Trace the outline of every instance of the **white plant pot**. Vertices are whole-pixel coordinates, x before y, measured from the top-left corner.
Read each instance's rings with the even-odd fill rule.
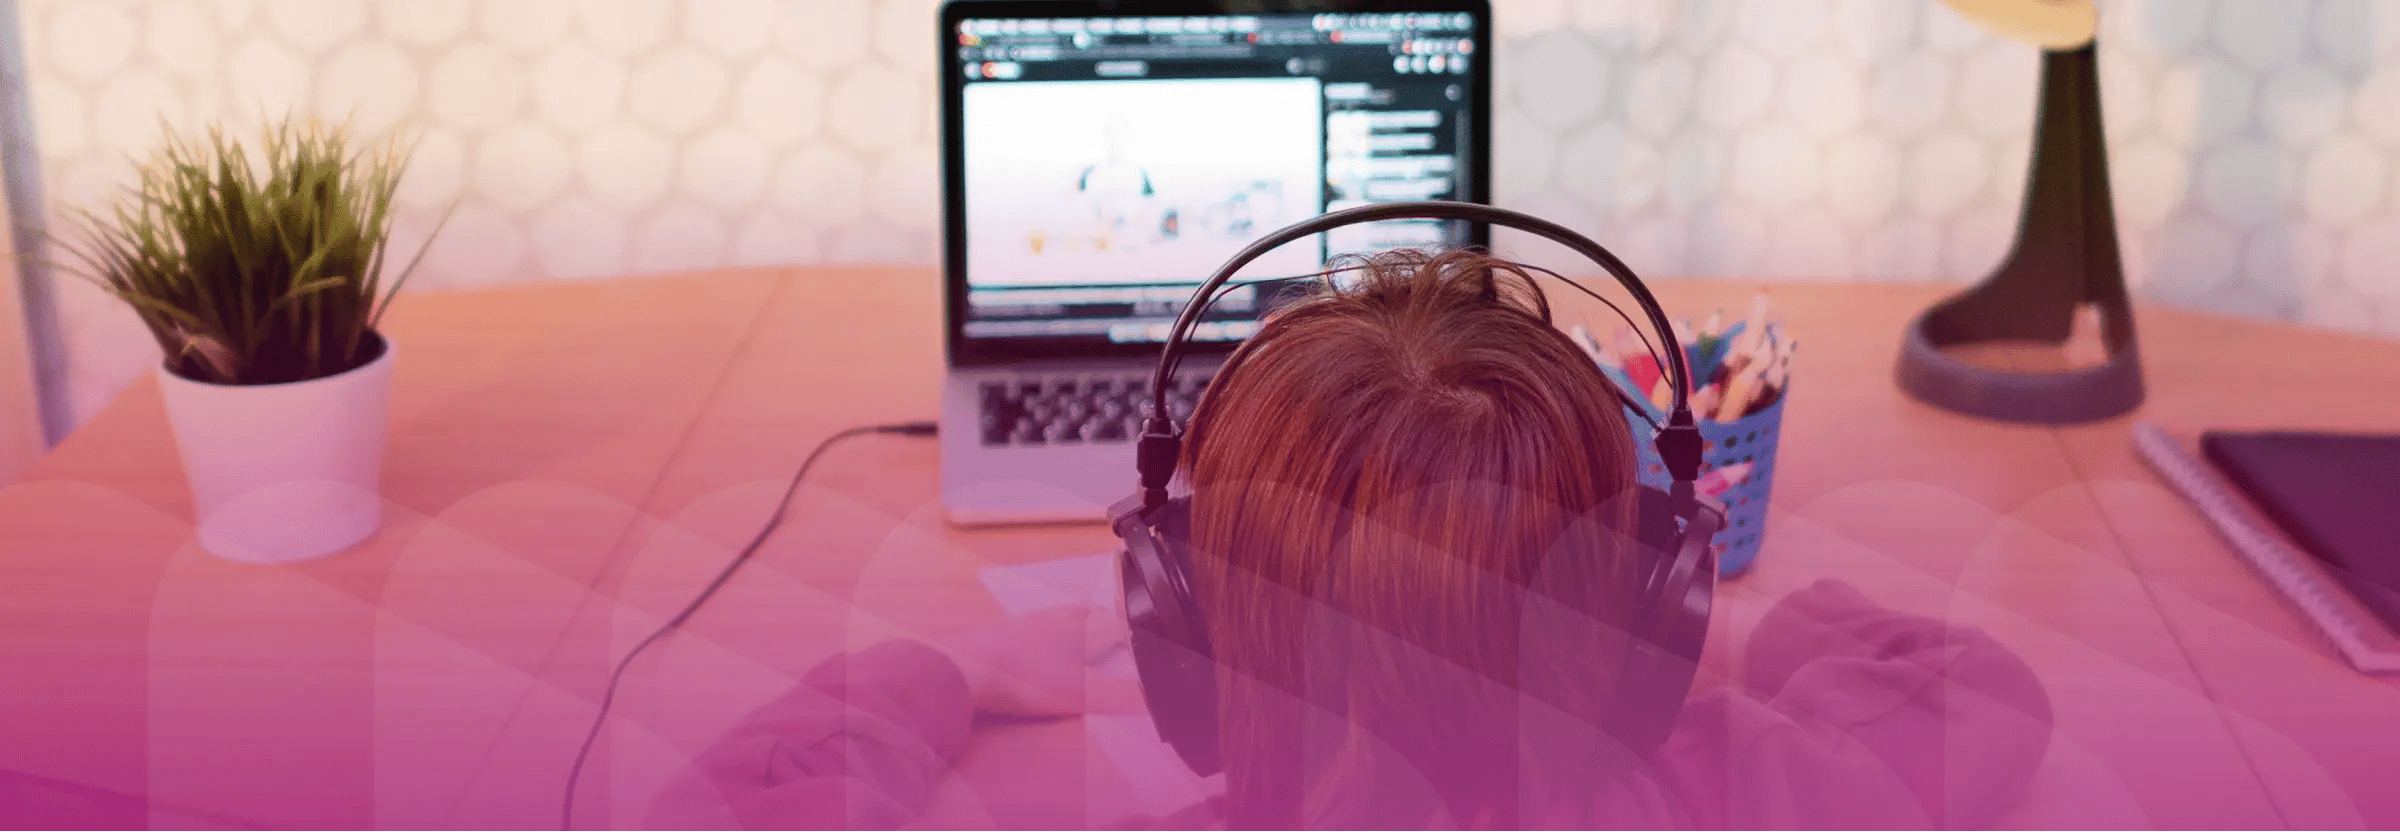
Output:
[[[160,366],[161,393],[194,496],[199,542],[205,550],[231,560],[256,563],[293,562],[337,553],[370,538],[380,527],[382,501],[378,486],[387,433],[388,407],[394,351],[386,340],[382,354],[370,363],[341,374],[307,381],[268,385],[222,385],[185,379]]]

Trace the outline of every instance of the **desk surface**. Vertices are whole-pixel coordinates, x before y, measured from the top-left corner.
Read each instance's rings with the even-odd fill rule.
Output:
[[[0,496],[0,655],[25,683],[0,688],[0,768],[152,798],[179,824],[214,813],[274,826],[555,827],[566,769],[616,659],[699,589],[762,521],[800,455],[839,428],[934,415],[940,370],[938,283],[926,269],[758,270],[408,297],[389,325],[400,351],[386,469],[387,528],[363,548],[319,561],[263,568],[214,559],[193,544],[189,500],[154,383],[140,382]],[[2024,653],[2050,686],[2059,736],[2017,823],[2034,826],[2388,826],[2400,824],[2400,795],[2382,787],[2399,759],[2400,687],[2351,672],[2131,454],[2126,419],[2062,429],[1991,424],[1914,404],[1888,381],[1901,324],[1949,288],[1899,284],[1776,284],[1778,316],[1807,348],[1787,415],[1768,546],[1753,572],[1726,585],[1709,664],[1720,675],[1767,601],[1823,575],[1846,577],[1886,604],[1981,625]],[[734,720],[833,651],[898,635],[948,633],[999,614],[974,574],[982,566],[1104,551],[1113,541],[1099,526],[965,532],[941,522],[932,442],[871,436],[833,451],[802,489],[781,531],[682,633],[653,647],[628,675],[579,797],[578,825],[631,824],[657,783]],[[2139,317],[2152,399],[2137,415],[2176,431],[2243,425],[2393,429],[2400,409],[2400,344],[2146,308]],[[1126,809],[1103,763],[1082,766],[1083,807],[1027,798],[1029,780],[1060,773],[1007,761],[1084,759],[1078,734],[1019,728],[985,740],[939,807],[958,824],[1086,824]],[[1657,293],[1678,317],[1744,307],[1758,283],[1662,282]],[[1607,311],[1561,294],[1562,320],[1614,321]]]

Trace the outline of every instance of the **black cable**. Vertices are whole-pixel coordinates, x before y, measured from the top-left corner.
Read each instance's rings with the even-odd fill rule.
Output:
[[[572,812],[581,770],[604,723],[623,675],[635,658],[649,645],[679,627],[743,565],[783,520],[790,502],[807,473],[827,450],[844,440],[857,436],[877,433],[910,436],[934,436],[937,431],[936,423],[928,421],[911,422],[854,427],[843,430],[821,441],[807,456],[795,472],[767,522],[727,565],[679,612],[633,647],[616,666],[609,679],[595,719],[575,758],[563,797],[561,829],[572,829]]]
[[[1554,279],[1567,284],[1609,307],[1627,324],[1627,328],[1640,338],[1647,352],[1663,374],[1668,366],[1658,348],[1622,308],[1590,288],[1547,268],[1525,263],[1512,263],[1518,267],[1540,272]],[[1620,389],[1612,382],[1608,386],[1634,415],[1650,425],[1654,430],[1663,428],[1648,412],[1648,405],[1636,399],[1633,393]]]
[[[1640,339],[1650,357],[1662,368],[1667,366],[1661,352],[1639,325],[1635,324],[1630,315],[1621,307],[1578,281],[1567,278],[1555,271],[1528,263],[1511,263],[1516,266],[1541,273],[1570,286],[1607,306],[1624,321],[1628,329]]]

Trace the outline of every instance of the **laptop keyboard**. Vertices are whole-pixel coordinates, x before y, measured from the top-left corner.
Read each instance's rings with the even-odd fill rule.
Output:
[[[1129,442],[1140,436],[1142,419],[1149,402],[1150,372],[1136,374],[1029,377],[1008,381],[986,381],[981,388],[981,441],[987,447],[1062,445]],[[1190,374],[1177,378],[1168,392],[1169,413],[1178,421],[1188,418],[1201,391],[1209,383],[1211,375]]]

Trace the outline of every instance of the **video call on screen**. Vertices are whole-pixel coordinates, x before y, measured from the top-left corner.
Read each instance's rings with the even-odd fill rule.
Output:
[[[1474,73],[1482,72],[1469,14],[1417,13],[962,21],[955,36],[961,76],[968,338],[1097,338],[1123,344],[1160,341],[1195,285],[1244,245],[1267,233],[1322,213],[1374,202],[1466,198]],[[1446,223],[1402,220],[1350,227],[1279,248],[1242,271],[1239,280],[1309,275],[1335,255],[1464,242]],[[1203,319],[1194,340],[1235,341],[1251,333],[1265,301],[1290,284],[1268,281],[1231,290]]]

